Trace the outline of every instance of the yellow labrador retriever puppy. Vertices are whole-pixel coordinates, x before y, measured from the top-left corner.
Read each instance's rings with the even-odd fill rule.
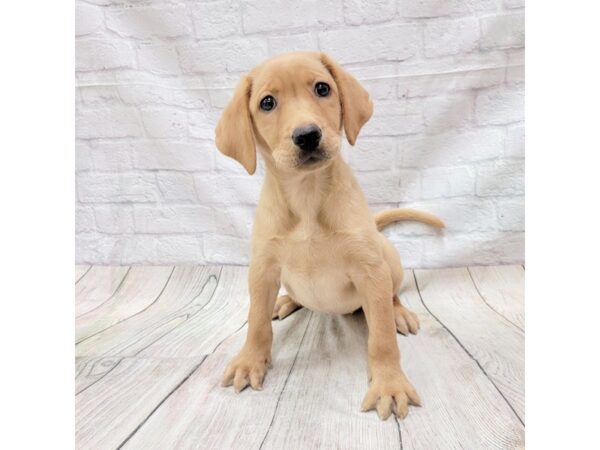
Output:
[[[369,329],[368,346],[369,387],[362,404],[362,411],[376,409],[381,419],[387,419],[392,412],[403,418],[408,414],[408,404],[420,405],[419,396],[401,369],[396,333],[416,333],[420,325],[416,315],[404,307],[396,294],[404,277],[397,250],[378,230],[389,223],[405,219],[418,220],[440,228],[445,225],[435,216],[409,209],[395,209],[372,215],[362,192],[349,167],[340,156],[342,128],[350,144],[354,145],[361,128],[372,115],[373,105],[366,90],[346,71],[325,54],[314,52],[295,52],[273,58],[256,67],[239,82],[232,99],[224,111],[216,129],[216,144],[221,152],[241,163],[251,175],[255,172],[257,147],[265,161],[266,175],[255,218],[249,274],[250,304],[247,339],[242,349],[226,368],[223,379],[223,386],[233,385],[237,393],[248,385],[260,390],[271,359],[272,335],[271,318],[284,317],[301,306],[327,313],[345,314],[363,308]],[[288,295],[277,297],[282,283]]]

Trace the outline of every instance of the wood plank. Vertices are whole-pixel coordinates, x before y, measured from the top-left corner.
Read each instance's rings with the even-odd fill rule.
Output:
[[[93,266],[81,281],[76,284],[75,289],[75,308],[76,316],[79,316],[97,307],[113,295],[125,277],[129,269],[127,266]]]
[[[110,372],[76,396],[75,400],[76,414],[76,448],[84,449],[116,448],[149,416],[156,406],[191,373],[200,361],[192,359],[186,360],[124,358]]]
[[[75,265],[75,283],[77,283],[91,268],[91,266],[87,265]]]
[[[398,425],[393,418],[382,423],[375,412],[366,413],[360,412],[360,405],[368,387],[367,356],[367,326],[362,311],[354,314],[343,316],[314,313],[293,369],[282,393],[274,419],[264,442],[264,449],[298,448],[321,448],[362,449],[401,448]]]
[[[525,271],[522,266],[515,265],[513,266],[492,266],[470,267],[468,269],[477,288],[486,303],[493,309],[513,324],[523,331],[524,329],[524,297]]]
[[[483,370],[519,416],[520,420],[524,421],[524,334],[493,311],[485,304],[476,289],[466,268],[415,271],[417,284],[424,304],[435,317],[451,332]]]
[[[169,282],[160,296],[147,308],[123,321],[80,341],[76,347],[76,356],[135,356],[157,341],[200,313],[208,303],[214,301],[217,305],[228,303],[226,297],[215,298],[222,268],[214,266],[193,267],[189,266],[179,266],[174,269]],[[222,289],[218,292],[231,293],[231,288],[237,288],[242,296],[247,282],[242,279],[247,269],[233,268],[234,275],[239,274],[235,282],[231,276],[232,270],[225,270],[225,282],[232,283],[232,287]],[[211,352],[207,350],[214,341],[201,349],[199,341],[195,341],[196,347],[193,351],[182,356],[187,357],[193,354],[205,354]],[[203,329],[205,334],[213,334],[217,341],[222,335],[214,332],[219,329],[219,323],[213,323],[214,328]],[[238,321],[235,329],[223,330],[232,333],[244,323],[245,317]],[[173,357],[176,355],[172,354],[165,357]]]
[[[170,266],[134,266],[130,271],[119,290],[106,301],[94,309],[76,318],[76,342],[97,333],[138,313],[148,307],[157,300],[175,268]]]
[[[225,366],[243,345],[247,331],[246,326],[223,342],[214,353],[208,356],[199,368],[174,394],[170,396],[140,428],[125,445],[124,448],[139,449],[153,448],[164,449],[179,448],[258,449],[269,427],[277,406],[278,399],[294,361],[311,313],[306,310],[300,310],[283,321],[274,322],[273,366],[266,377],[262,392],[248,389],[237,395],[232,388],[221,388],[220,382]]]

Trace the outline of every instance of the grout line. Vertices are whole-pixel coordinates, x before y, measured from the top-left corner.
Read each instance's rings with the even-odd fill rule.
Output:
[[[129,266],[126,272],[113,293],[105,300],[95,307],[83,313],[78,316],[76,316],[76,319],[80,318],[96,310],[109,301],[114,298],[114,297],[118,292],[122,286],[126,279],[132,267],[133,266]]]
[[[90,265],[86,271],[75,281],[75,285],[81,281],[81,279],[86,276],[94,266],[95,265]]]
[[[271,421],[258,449],[261,450],[268,436],[274,422],[279,405],[281,399],[287,385],[287,383],[290,377],[297,360],[298,356],[308,330],[311,321],[313,317],[314,313],[311,311],[308,319],[307,324],[300,342],[295,356],[289,371],[284,382],[282,389],[279,394],[275,407]]]
[[[421,302],[431,316],[451,335],[458,344],[466,353],[477,365],[486,377],[491,383],[515,415],[521,424],[525,426],[524,422],[516,411],[512,405],[495,383],[480,363],[469,351],[449,328],[434,314],[432,312],[426,304],[421,293],[421,292],[416,275],[416,273],[413,269],[413,276]]]
[[[124,319],[122,319],[111,325],[84,338],[76,342],[76,346],[77,345],[84,341],[105,331],[119,324],[136,316],[146,310],[154,304],[161,296],[164,292],[171,278],[176,267],[173,266],[172,270],[162,289],[154,301],[147,306],[141,310]]]
[[[479,288],[476,283],[468,266],[466,268],[468,272],[472,282],[479,296],[484,303],[493,311],[503,319],[519,330],[523,333],[525,332],[523,328],[519,326],[505,316],[494,308],[494,307],[487,302],[485,298],[480,291]]]

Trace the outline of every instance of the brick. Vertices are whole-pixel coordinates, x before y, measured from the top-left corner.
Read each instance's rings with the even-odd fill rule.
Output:
[[[131,149],[134,144],[123,142],[103,141],[105,142],[98,142],[92,152],[92,157],[95,169],[99,171],[127,171],[133,169],[132,153]]]
[[[376,203],[387,202],[410,201],[419,199],[421,195],[421,186],[420,173],[415,170],[401,170],[402,171],[370,172],[357,172],[356,176],[368,201]]]
[[[187,135],[188,128],[187,121],[187,112],[177,109],[165,107],[159,108],[144,108],[141,113],[144,127],[148,136],[158,138],[162,138],[183,137]]]
[[[220,117],[220,111],[204,110],[188,112],[189,133],[191,137],[198,139],[202,139],[214,141],[215,137],[215,132],[216,126]]]
[[[524,195],[524,164],[520,161],[518,162],[499,162],[478,168],[476,187],[476,193],[480,196],[485,196]]]
[[[80,2],[76,2],[75,9],[75,32],[76,36],[80,36],[94,33],[100,31],[104,28],[104,18],[102,9],[96,6],[87,4]]]
[[[398,0],[398,13],[399,17],[416,18],[436,17],[450,15],[465,15],[480,11],[494,10],[496,6],[495,0]]]
[[[143,134],[143,132],[138,112],[135,108],[129,107],[116,106],[108,108],[102,108],[78,109],[76,116],[76,133],[77,137],[82,139],[103,138],[138,137]]]
[[[208,91],[200,89],[168,88],[160,86],[136,85],[130,85],[126,86],[120,86],[117,88],[123,104],[132,105],[173,106],[190,109],[204,109],[208,108],[210,103]]]
[[[75,229],[76,233],[93,232],[96,228],[93,209],[91,207],[81,206],[77,206],[75,209]]]
[[[162,75],[176,75],[180,74],[181,70],[179,66],[179,59],[177,51],[175,47],[171,45],[159,45],[146,43],[139,45],[136,49],[139,69],[150,73],[154,73]]]
[[[195,202],[197,199],[194,183],[194,177],[191,173],[169,172],[159,172],[157,175],[157,181],[160,192],[164,201],[169,202],[179,202],[184,201],[191,202]]]
[[[93,169],[92,150],[90,146],[87,142],[83,141],[77,141],[75,148],[75,159],[76,171],[80,171],[89,170]]]
[[[241,34],[241,15],[238,1],[226,0],[206,3],[195,3],[192,9],[192,14],[196,38],[201,39],[213,39],[228,36],[234,34]]]
[[[380,101],[375,104],[373,116],[365,126],[361,132],[361,136],[394,136],[421,132],[424,127],[421,101],[412,99],[410,100],[399,100],[386,102]]]
[[[473,115],[474,93],[465,93],[449,94],[442,96],[429,98],[424,101],[424,118],[426,131],[431,134],[468,127],[471,123],[473,119]]]
[[[250,245],[249,240],[231,236],[211,235],[204,239],[204,255],[208,264],[225,264],[234,261],[238,264],[246,265],[249,263]]]
[[[237,236],[246,240],[250,238],[255,215],[256,207],[252,206],[235,206],[237,207],[217,208],[214,210],[215,218],[215,226],[221,235]]]
[[[214,220],[214,216],[211,208],[199,205],[172,205],[168,206],[148,205],[135,205],[134,209],[135,231],[141,233],[197,233],[215,231]]]
[[[408,269],[422,267],[421,259],[423,252],[423,241],[419,238],[400,236],[395,236],[390,239],[392,243],[400,255],[403,268]],[[405,223],[397,225],[401,228]],[[403,284],[407,283],[406,278]]]
[[[134,164],[134,168],[146,170],[171,170],[194,171],[203,171],[212,170],[215,165],[214,146],[202,145],[202,143],[176,142],[168,141],[143,141],[131,146]]]
[[[408,138],[400,142],[399,146],[402,166],[407,167],[429,167],[465,164],[493,159],[501,156],[504,150],[505,134],[503,130],[483,130],[459,133],[453,132],[432,136]]]
[[[99,205],[94,208],[94,214],[98,232],[113,234],[130,233],[134,232],[134,226],[132,209],[130,205],[114,204],[110,204],[106,205]]]
[[[448,257],[452,258],[452,266],[481,265],[504,264],[522,264],[524,254],[524,242],[523,233],[509,233],[498,231],[492,231],[483,233],[466,233],[462,234],[450,233],[445,233],[435,236],[423,237],[423,244],[422,267],[448,267]]]
[[[183,46],[180,47],[179,51],[181,68],[184,73],[206,73],[226,71],[233,72],[243,72],[248,71],[256,65],[262,62],[268,55],[267,44],[265,38],[253,37],[251,38],[238,38],[225,40],[201,42]]]
[[[482,125],[491,124],[498,125],[524,121],[524,91],[522,86],[501,86],[480,91],[477,96],[475,106],[477,123]]]
[[[75,67],[77,71],[90,71],[125,68],[135,68],[135,54],[134,50],[130,44],[126,42],[118,40],[113,40],[87,38],[83,39],[77,39],[75,42],[75,52],[76,58]]]
[[[111,107],[115,106],[118,107],[122,106],[122,103],[118,88],[115,86],[90,85],[88,86],[84,86],[78,89],[78,94],[80,95],[83,105],[91,107],[97,107],[101,106],[105,108],[109,106]]]
[[[432,213],[436,215],[442,219],[446,225],[443,233],[487,231],[497,229],[497,218],[495,206],[493,201],[481,198],[442,198],[444,199],[429,200],[411,204],[411,207]]]
[[[506,231],[525,231],[525,201],[522,197],[514,199],[506,198],[497,199],[497,210],[499,226],[500,229]]]
[[[499,85],[504,82],[505,74],[505,67],[497,69],[490,69],[472,70],[456,73],[428,75],[418,75],[401,77],[398,82],[398,93],[400,97],[418,97],[443,94],[447,94],[449,92],[483,88]]]
[[[438,168],[425,169],[422,173],[422,197],[427,199],[434,198],[445,198],[474,195],[475,189],[475,171],[469,167],[442,167]]]
[[[152,6],[148,7],[144,6],[140,7],[111,7],[106,9],[106,24],[107,28],[122,36],[140,39],[148,39],[153,37],[170,38],[192,35],[192,28],[190,19],[186,6],[170,5],[167,7],[156,7]]]
[[[357,25],[389,21],[396,13],[396,0],[377,0],[366,2],[362,0],[343,0],[344,17],[346,24]]]
[[[239,176],[226,174],[213,175],[205,174],[197,174],[195,177],[195,184],[199,202],[202,204],[221,204],[244,205],[257,205],[262,184],[262,179],[256,176],[244,175]]]
[[[421,45],[421,33],[418,25],[410,24],[387,25],[353,28],[340,30],[324,31],[319,33],[319,39],[320,47],[323,51],[327,52],[341,64],[376,60],[403,61],[417,54]]]
[[[519,125],[509,126],[507,132],[507,136],[505,152],[505,157],[516,158],[525,158],[525,129],[523,124],[517,124]]]
[[[178,236],[162,236],[156,240],[156,252],[157,256],[156,260],[160,261],[165,264],[200,264],[205,263],[206,259],[203,253],[203,243],[205,239],[200,236],[180,235]]]
[[[398,70],[395,64],[370,64],[372,65],[361,67],[356,67],[351,69],[352,74],[358,79],[368,92],[373,100],[387,100],[397,97],[397,76]]]
[[[510,9],[517,8],[521,8],[525,6],[525,0],[504,0],[504,2],[503,2],[505,7]]]
[[[156,186],[154,174],[122,173],[98,173],[86,172],[77,174],[77,181],[78,197],[81,202],[88,203],[135,202],[153,202],[159,199],[158,191]]]
[[[360,171],[388,170],[395,165],[396,153],[396,145],[393,138],[360,138],[355,147],[349,150],[349,163],[355,170]]]
[[[514,13],[516,14],[499,15],[495,15],[481,18],[481,48],[485,49],[523,47],[525,39],[525,22],[523,13]]]
[[[468,53],[478,48],[479,42],[479,21],[475,18],[466,18],[462,19],[437,21],[426,24],[425,29],[425,53],[427,57],[435,57]]]
[[[300,33],[302,34],[297,34],[278,36],[274,36],[268,37],[268,45],[270,50],[269,55],[275,55],[292,51],[304,51],[311,50],[315,51],[319,50],[317,42],[317,39],[308,33]]]
[[[242,17],[244,33],[262,33],[279,30],[304,29],[312,27],[321,27],[341,23],[343,16],[341,1],[337,0],[322,2],[313,1],[307,2],[292,2],[284,0],[243,0],[242,5]]]

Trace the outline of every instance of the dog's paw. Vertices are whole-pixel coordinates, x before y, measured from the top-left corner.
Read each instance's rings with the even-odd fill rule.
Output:
[[[374,377],[371,382],[370,386],[362,402],[361,410],[364,411],[376,410],[381,420],[386,420],[390,416],[392,412],[397,416],[403,419],[408,415],[408,405],[421,406],[421,402],[417,393],[406,377],[400,370],[395,373]]]
[[[297,303],[288,295],[284,295],[277,298],[272,316],[273,320],[277,319],[281,320],[283,319],[298,309],[303,307]]]
[[[250,351],[243,349],[228,365],[224,373],[221,384],[224,388],[233,385],[235,392],[239,393],[249,385],[255,390],[262,390],[264,378],[270,364],[270,355],[254,351]]]
[[[420,328],[419,320],[417,315],[399,303],[395,301],[394,304],[394,314],[395,318],[396,328],[398,332],[404,335],[408,335],[409,331],[412,334],[417,334]]]

